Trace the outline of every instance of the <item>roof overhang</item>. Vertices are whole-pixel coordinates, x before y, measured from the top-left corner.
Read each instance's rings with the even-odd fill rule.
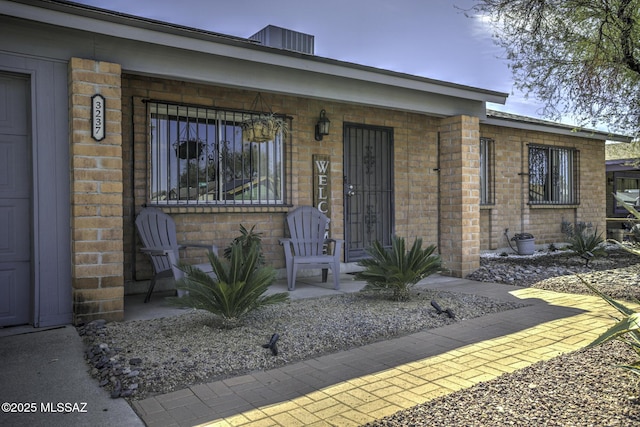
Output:
[[[89,32],[94,35],[94,50],[101,60],[119,62],[125,71],[169,78],[179,76],[187,80],[362,104],[419,112],[442,116],[457,114],[467,114],[485,117],[485,102],[504,104],[508,95],[501,92],[477,88],[326,58],[263,46],[251,40],[143,18],[58,0],[0,0],[0,14],[75,31]],[[171,61],[166,60],[166,50],[171,50]]]
[[[493,110],[488,110],[486,119],[481,121],[483,124],[494,125],[502,127],[507,127],[524,130],[545,132],[549,133],[586,138],[605,141],[628,142],[632,142],[634,138],[624,135],[616,134],[595,130],[580,128],[574,126],[522,116]]]
[[[638,171],[640,170],[640,168],[637,163],[639,159],[635,158],[630,158],[628,159],[615,159],[606,161],[606,171],[609,172]]]

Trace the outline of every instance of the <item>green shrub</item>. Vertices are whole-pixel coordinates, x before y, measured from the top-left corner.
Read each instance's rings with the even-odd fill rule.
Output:
[[[287,293],[279,293],[266,296],[264,294],[275,279],[276,273],[273,268],[258,265],[260,252],[257,243],[253,242],[245,251],[242,245],[238,243],[232,244],[228,260],[224,262],[211,251],[208,256],[216,278],[212,277],[196,267],[188,265],[179,265],[186,275],[178,284],[178,288],[189,292],[181,298],[174,297],[169,299],[171,304],[180,306],[206,310],[222,318],[225,327],[232,327],[238,324],[240,319],[251,311],[263,306],[287,301],[289,297]]]
[[[607,296],[581,278],[580,278],[584,284],[622,314],[622,319],[616,319],[616,324],[603,333],[586,348],[594,347],[615,339],[623,342],[631,347],[639,357],[640,355],[640,313],[633,310]],[[640,375],[640,359],[629,365],[619,365],[619,367],[630,371],[637,375]],[[635,299],[635,303],[640,304],[639,300]]]
[[[385,249],[380,242],[376,241],[366,251],[372,257],[360,261],[359,265],[365,267],[364,271],[356,273],[356,279],[368,282],[362,290],[386,293],[390,293],[393,300],[407,300],[411,289],[416,283],[425,277],[438,271],[441,264],[440,256],[433,254],[437,246],[431,245],[422,250],[422,239],[416,239],[411,249],[406,253],[405,248],[405,239],[395,236],[392,240],[392,246],[390,250]]]
[[[606,250],[601,246],[604,241],[601,233],[598,233],[597,227],[594,232],[590,232],[584,224],[580,224],[574,228],[570,223],[567,227],[568,244],[567,249],[584,258],[588,259],[594,256],[606,255]]]
[[[224,257],[228,260],[230,259],[233,245],[237,244],[241,246],[243,254],[246,257],[251,245],[255,243],[259,252],[258,265],[264,265],[264,256],[262,252],[261,239],[262,233],[254,232],[255,226],[254,224],[248,231],[241,223],[240,228],[240,236],[236,237],[228,247],[224,251]]]

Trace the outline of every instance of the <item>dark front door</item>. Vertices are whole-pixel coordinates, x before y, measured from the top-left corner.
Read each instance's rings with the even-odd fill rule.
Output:
[[[368,126],[353,124],[344,124],[344,159],[345,223],[345,262],[354,262],[367,256],[365,251],[376,239],[386,247],[390,247],[394,221],[393,200],[393,128]]]
[[[32,290],[31,275],[31,175],[28,120],[29,78],[0,73],[0,326],[28,324],[31,316],[31,294]]]

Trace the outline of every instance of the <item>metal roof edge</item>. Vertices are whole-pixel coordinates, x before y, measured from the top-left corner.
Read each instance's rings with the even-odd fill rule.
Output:
[[[584,128],[556,122],[545,120],[488,109],[487,112],[487,118],[481,123],[499,126],[504,126],[527,130],[548,132],[565,135],[588,138],[606,141],[633,142],[633,137],[625,135]]]
[[[605,162],[607,165],[616,164],[622,164],[634,162],[640,160],[637,158],[623,158],[619,159],[610,159],[605,161]]]

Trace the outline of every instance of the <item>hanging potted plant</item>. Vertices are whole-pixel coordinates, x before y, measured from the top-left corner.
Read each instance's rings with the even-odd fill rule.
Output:
[[[243,140],[249,142],[264,142],[273,140],[280,133],[286,136],[288,129],[286,121],[272,113],[265,113],[242,122],[241,125],[243,132]]]
[[[273,113],[270,107],[264,100],[259,92],[258,93],[252,104],[252,110],[257,111],[262,111],[262,113],[252,116],[240,124],[243,132],[243,140],[247,142],[265,142],[274,140],[279,133],[286,137],[288,129],[287,123],[284,118]]]
[[[174,145],[178,158],[191,160],[196,159],[200,157],[202,153],[204,142],[198,139],[191,138],[189,139],[184,139],[177,141]]]

